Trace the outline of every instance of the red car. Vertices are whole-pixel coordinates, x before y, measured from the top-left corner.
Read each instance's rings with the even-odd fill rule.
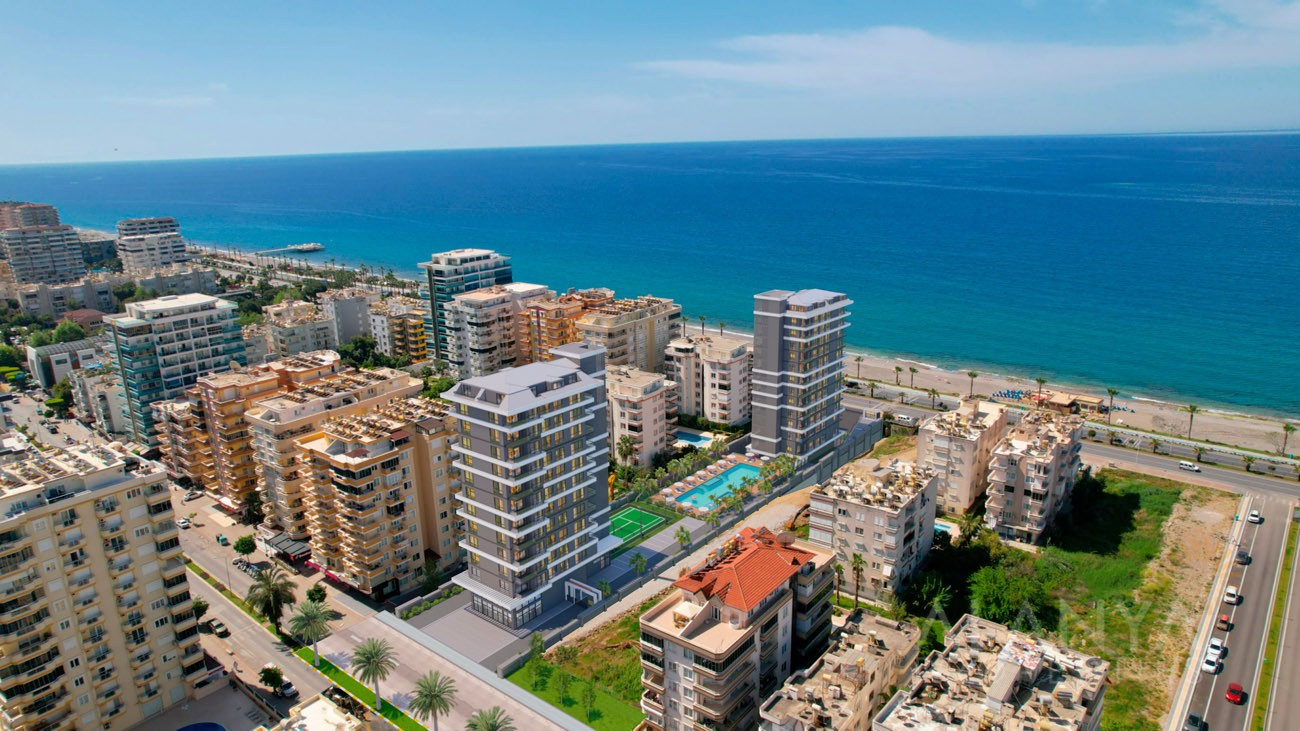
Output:
[[[1234,704],[1240,705],[1244,703],[1244,690],[1241,684],[1233,682],[1229,684],[1226,694],[1226,700]]]

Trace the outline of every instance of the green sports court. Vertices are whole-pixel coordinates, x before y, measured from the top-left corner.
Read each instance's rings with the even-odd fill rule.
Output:
[[[644,531],[649,530],[667,521],[664,517],[635,507],[627,507],[613,516],[611,520],[611,534],[625,541],[636,538]]]

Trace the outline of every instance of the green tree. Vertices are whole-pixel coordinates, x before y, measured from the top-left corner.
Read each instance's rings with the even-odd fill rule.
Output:
[[[851,568],[854,579],[854,608],[858,608],[860,584],[867,563],[860,553],[855,552],[852,556],[851,563]]]
[[[409,709],[418,720],[432,720],[433,731],[438,731],[438,717],[449,713],[456,704],[457,690],[453,678],[431,671],[417,679]]]
[[[1153,453],[1159,453],[1159,449],[1162,443],[1159,439],[1154,438],[1150,438],[1151,446]]]
[[[1041,405],[1042,393],[1043,388],[1046,383],[1046,378],[1038,377],[1034,379],[1038,387],[1036,402],[1037,405]]]
[[[191,607],[195,618],[196,622],[201,622],[203,616],[206,614],[210,607],[209,603],[202,599],[194,599]]]
[[[256,544],[253,535],[245,535],[238,538],[233,545],[233,550],[242,557],[246,557],[256,551]]]
[[[584,685],[581,694],[581,702],[585,712],[586,721],[590,722],[593,709],[597,698],[595,686],[593,682],[589,682]]]
[[[561,645],[555,648],[555,652],[556,663],[561,666],[569,666],[577,660],[579,654],[577,648],[571,645]]]
[[[1201,410],[1199,406],[1195,404],[1187,404],[1182,410],[1189,414],[1188,438],[1191,439],[1193,430],[1194,418]]]
[[[56,327],[53,334],[55,342],[60,343],[66,343],[84,339],[86,338],[86,332],[82,326],[69,320],[66,320],[59,323]]]
[[[568,693],[572,680],[572,675],[561,669],[557,669],[555,676],[555,685],[561,701],[561,704],[565,704],[569,700]]]
[[[354,648],[352,662],[355,677],[361,682],[372,686],[375,697],[375,709],[379,711],[382,707],[379,683],[387,678],[397,665],[394,649],[385,639],[368,638]]]
[[[22,355],[17,348],[9,345],[0,345],[0,367],[10,367],[14,368],[21,367],[22,359]]]
[[[601,593],[602,597],[608,597],[612,592],[612,585],[607,579],[601,579],[598,583],[598,591]]]
[[[705,515],[704,522],[712,529],[718,528],[721,522],[721,515],[719,509],[714,509]]]
[[[957,545],[968,545],[975,542],[984,529],[984,521],[982,516],[975,512],[971,511],[963,514],[957,520],[958,528],[960,533]]]
[[[841,591],[844,572],[844,568],[842,564],[838,562],[833,564],[835,575],[836,604],[839,605],[841,598]]]
[[[931,399],[931,405],[932,409],[936,407],[936,402],[940,394],[936,388],[930,388],[927,390],[927,394]]]
[[[1203,457],[1207,450],[1203,447],[1199,445],[1195,445],[1193,449],[1195,459],[1198,463],[1202,461]]]
[[[443,376],[439,377],[432,376],[425,379],[425,384],[422,395],[428,398],[437,399],[441,400],[443,394],[452,389],[456,384],[456,380],[452,378]]]
[[[683,550],[687,549],[691,542],[691,536],[689,531],[684,527],[679,527],[675,533],[675,539],[681,546]]]
[[[970,381],[970,388],[969,397],[973,398],[974,392],[974,387],[975,379],[978,377],[979,373],[973,370],[966,373]]]
[[[540,632],[534,632],[529,639],[529,655],[527,663],[531,668],[532,682],[532,689],[536,691],[542,664],[542,658],[545,648],[545,641]]]
[[[1245,469],[1248,473],[1252,471],[1252,465],[1255,463],[1256,459],[1253,455],[1243,455],[1242,458],[1243,465]]]
[[[896,385],[901,385],[901,373],[903,372],[903,368],[900,366],[894,366],[895,377],[895,381]]]
[[[705,315],[699,315],[698,318],[700,325],[701,330],[700,331],[702,336],[705,332],[705,324],[707,319]]]
[[[871,398],[875,398],[875,390],[880,383],[875,379],[869,379],[868,382],[869,394]]]
[[[911,366],[908,367],[909,375],[909,388],[914,388],[914,382],[915,376],[918,372],[918,368]]]
[[[630,464],[636,453],[636,447],[635,440],[629,435],[624,435],[619,438],[616,447],[617,453],[622,464]]]
[[[1114,397],[1120,392],[1116,389],[1112,388],[1107,388],[1107,392],[1109,399],[1107,418],[1108,425],[1111,423],[1114,409]]]
[[[327,590],[324,584],[318,582],[308,589],[305,594],[306,599],[311,602],[322,603],[326,600]]]
[[[310,598],[298,606],[296,611],[289,619],[289,629],[292,634],[300,638],[303,642],[312,646],[314,657],[313,665],[318,667],[320,658],[317,643],[330,633],[329,622],[331,611],[321,602]]]
[[[279,690],[283,684],[283,673],[281,669],[272,665],[266,665],[259,670],[259,679],[261,683],[275,691]]]
[[[1047,623],[1049,608],[1048,595],[1041,578],[1033,575],[1032,569],[996,565],[983,567],[970,578],[970,594],[973,614],[998,623],[1010,625],[1018,619],[1025,618],[1041,623]]]
[[[488,709],[476,711],[467,722],[466,731],[517,731],[514,722],[507,713],[499,706],[494,706]]]
[[[856,365],[857,375],[856,377],[861,381],[861,370],[862,364],[865,359],[863,355],[858,355],[854,357],[854,361]]]
[[[42,347],[54,343],[54,338],[50,331],[38,329],[29,332],[27,339],[27,345],[30,347]]]
[[[645,555],[638,551],[633,556],[630,561],[630,565],[637,577],[642,575],[646,571],[648,562]]]
[[[271,566],[257,574],[245,598],[246,603],[272,623],[277,635],[280,630],[279,623],[287,607],[293,605],[296,601],[293,582],[279,566]]]
[[[1297,427],[1289,423],[1284,423],[1282,426],[1283,437],[1281,447],[1280,454],[1285,455],[1287,452],[1287,446],[1290,435],[1296,431]]]

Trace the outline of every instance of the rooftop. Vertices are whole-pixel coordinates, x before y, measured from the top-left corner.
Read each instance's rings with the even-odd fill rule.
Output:
[[[412,314],[423,315],[425,308],[423,301],[416,298],[401,296],[392,296],[379,301],[370,303],[369,310],[371,314],[386,316],[395,316]]]
[[[715,357],[724,356],[730,356],[735,357],[752,350],[752,338],[721,334],[687,334],[669,341],[669,350],[685,353],[693,351],[703,355]]]
[[[444,395],[448,399],[508,413],[520,413],[586,389],[595,380],[582,372],[577,365],[566,359],[547,362],[536,362],[465,380]]]
[[[297,300],[287,300],[279,304],[266,307],[264,311],[266,323],[272,327],[286,327],[332,321],[322,310],[319,305]]]
[[[65,449],[33,450],[23,458],[0,465],[0,507],[4,508],[4,519],[16,517],[34,508],[55,503],[72,495],[120,483],[129,474],[163,474],[162,467],[156,463],[139,459],[117,443],[99,446],[77,445]],[[63,484],[67,480],[74,477],[86,478],[78,484]],[[102,480],[95,476],[109,472]]]
[[[56,355],[72,353],[84,350],[93,349],[107,343],[107,338],[103,336],[96,337],[29,348],[40,358]]]
[[[828,495],[836,499],[889,510],[898,510],[927,488],[936,475],[932,469],[909,462],[895,461],[883,468],[878,460],[871,458],[861,458],[838,469],[827,482],[814,488],[814,493]]]
[[[283,421],[285,412],[293,412],[298,408],[316,401],[321,409],[333,408],[329,401],[343,396],[343,403],[351,403],[347,397],[372,386],[389,382],[408,383],[419,380],[402,371],[389,368],[357,371],[353,370],[342,371],[305,384],[293,391],[258,401],[248,412],[249,418],[275,422]]]
[[[598,305],[586,313],[579,319],[579,323],[599,325],[606,325],[654,316],[676,309],[680,311],[680,306],[675,304],[673,300],[649,295],[644,295],[636,298],[615,300]]]
[[[1005,408],[999,404],[980,401],[964,401],[957,410],[938,414],[925,421],[921,428],[926,431],[951,437],[976,440],[987,430],[996,426],[1005,412]]]
[[[1025,414],[1021,421],[1010,428],[1003,439],[995,449],[995,453],[1013,453],[1036,457],[1050,456],[1056,449],[1066,446],[1076,439],[1077,433],[1083,428],[1084,420],[1078,415],[1063,415],[1042,411],[1033,411]]]
[[[354,287],[347,288],[329,289],[319,293],[317,296],[318,301],[330,301],[350,299],[365,299],[378,298],[378,294],[372,291],[366,289]]]
[[[644,395],[657,391],[666,387],[676,387],[674,383],[662,375],[626,366],[609,366],[606,371],[607,385],[611,394]]]
[[[504,301],[515,297],[538,296],[552,294],[546,285],[516,282],[506,284],[490,286],[458,294],[453,297],[453,301],[475,304],[487,304],[499,299]]]
[[[209,295],[194,293],[188,294],[168,295],[154,299],[127,304],[128,313],[137,313],[145,314],[164,313],[176,309],[186,307],[199,307],[203,306],[214,307],[225,301]],[[123,317],[121,314],[109,317]]]
[[[876,717],[874,726],[892,731],[936,731],[1039,728],[1066,729],[1079,728],[1103,691],[1110,664],[1097,657],[1085,654],[971,615],[964,615],[947,634],[945,651],[932,653],[912,673],[910,687],[899,692]]]

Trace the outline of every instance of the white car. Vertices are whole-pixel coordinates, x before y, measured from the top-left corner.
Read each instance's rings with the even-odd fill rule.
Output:
[[[1223,598],[1224,603],[1235,605],[1239,603],[1241,599],[1238,587],[1229,584],[1225,590]]]
[[[1261,524],[1263,521],[1262,516],[1259,510],[1252,510],[1248,516],[1248,522],[1255,524]]]
[[[1219,660],[1212,658],[1207,655],[1203,660],[1201,667],[1201,671],[1206,673],[1213,674],[1217,673],[1219,669]]]
[[[1206,660],[1213,660],[1217,662],[1221,660],[1224,654],[1226,647],[1223,639],[1218,637],[1210,637],[1206,651]]]
[[[186,529],[190,528],[192,524],[189,518],[181,518],[176,521],[177,526],[182,529]]]

